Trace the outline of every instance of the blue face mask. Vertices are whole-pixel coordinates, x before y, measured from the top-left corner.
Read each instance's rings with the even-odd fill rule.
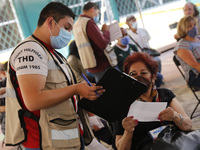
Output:
[[[71,39],[71,35],[72,33],[68,31],[63,28],[60,28],[61,27],[55,22],[57,25],[60,29],[59,34],[58,36],[53,36],[51,32],[50,30],[50,32],[52,36],[50,36],[51,44],[52,48],[55,49],[60,49],[67,46]]]
[[[188,31],[187,35],[193,38],[196,37],[197,33],[197,29],[195,25],[191,30]]]
[[[125,46],[127,46],[129,44],[130,38],[127,36],[123,37],[121,40],[121,44]]]
[[[133,22],[132,27],[133,29],[137,29],[137,22]]]
[[[96,15],[93,19],[95,22],[96,23],[100,22],[99,21],[99,16],[98,14],[96,18]]]

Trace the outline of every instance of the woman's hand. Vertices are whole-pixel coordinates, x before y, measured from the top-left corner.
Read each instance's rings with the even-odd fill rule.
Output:
[[[6,93],[6,89],[5,88],[1,88],[0,91],[0,95],[2,95]]]
[[[93,125],[92,128],[96,133],[98,131],[102,129],[98,127],[99,126]]]
[[[161,112],[160,113],[158,117],[159,120],[164,121],[173,121],[175,117],[175,113],[173,109],[170,107],[167,108]]]
[[[90,86],[86,83],[78,83],[80,84],[76,84],[76,90],[75,88],[76,92],[75,93],[80,95],[82,97],[86,98],[90,100],[94,100],[97,99],[98,95],[97,97],[96,91],[99,95],[102,95],[105,91],[102,86],[95,86],[95,84],[92,84],[92,86]]]
[[[138,124],[138,120],[137,119],[133,119],[133,116],[131,116],[124,118],[122,121],[122,125],[124,129],[130,133],[131,133],[135,130],[135,126],[139,125]]]

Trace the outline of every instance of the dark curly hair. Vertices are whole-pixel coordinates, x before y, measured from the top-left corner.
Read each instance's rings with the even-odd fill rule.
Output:
[[[158,71],[158,63],[154,60],[153,59],[149,54],[145,53],[138,52],[134,52],[133,54],[128,56],[125,60],[123,64],[123,71],[128,74],[129,74],[129,71],[132,64],[138,62],[143,62],[146,66],[149,71],[150,71],[151,75],[155,75],[155,77]]]

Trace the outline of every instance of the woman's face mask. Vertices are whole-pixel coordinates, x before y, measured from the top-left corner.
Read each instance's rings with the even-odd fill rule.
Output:
[[[141,82],[145,84],[146,84],[148,90],[150,87],[152,82],[150,81],[146,78],[142,76],[138,76],[134,78]]]
[[[196,37],[197,33],[197,29],[195,25],[191,30],[188,31],[187,35],[193,38]]]
[[[51,32],[51,30],[49,30],[51,34],[50,38],[51,42],[51,45],[53,49],[59,49],[63,48],[67,46],[71,39],[71,35],[72,33],[68,31],[63,28],[60,28],[61,27],[55,22],[57,25],[60,29],[59,34],[58,36],[53,36]]]
[[[120,39],[122,40],[120,40],[122,45],[127,46],[129,44],[130,38],[127,36],[124,37]]]

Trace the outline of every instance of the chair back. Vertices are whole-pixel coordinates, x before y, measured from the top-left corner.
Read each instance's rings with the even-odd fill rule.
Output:
[[[200,103],[200,100],[196,93],[194,93],[198,90],[195,90],[195,88],[189,85],[187,81],[185,80],[187,84],[188,86],[189,87],[196,98],[198,102],[195,107],[190,117],[192,119],[198,116],[200,116],[200,113],[196,115],[194,115],[195,112]],[[182,68],[180,63],[176,57],[176,55],[174,55],[173,58],[173,60],[176,66],[183,77],[185,79],[185,77],[184,73],[181,68]]]
[[[183,77],[185,80],[185,76],[184,73],[181,69],[181,65],[179,61],[176,57],[176,55],[174,55],[173,58],[173,60],[176,66]],[[187,84],[188,84],[188,83],[187,82]]]

